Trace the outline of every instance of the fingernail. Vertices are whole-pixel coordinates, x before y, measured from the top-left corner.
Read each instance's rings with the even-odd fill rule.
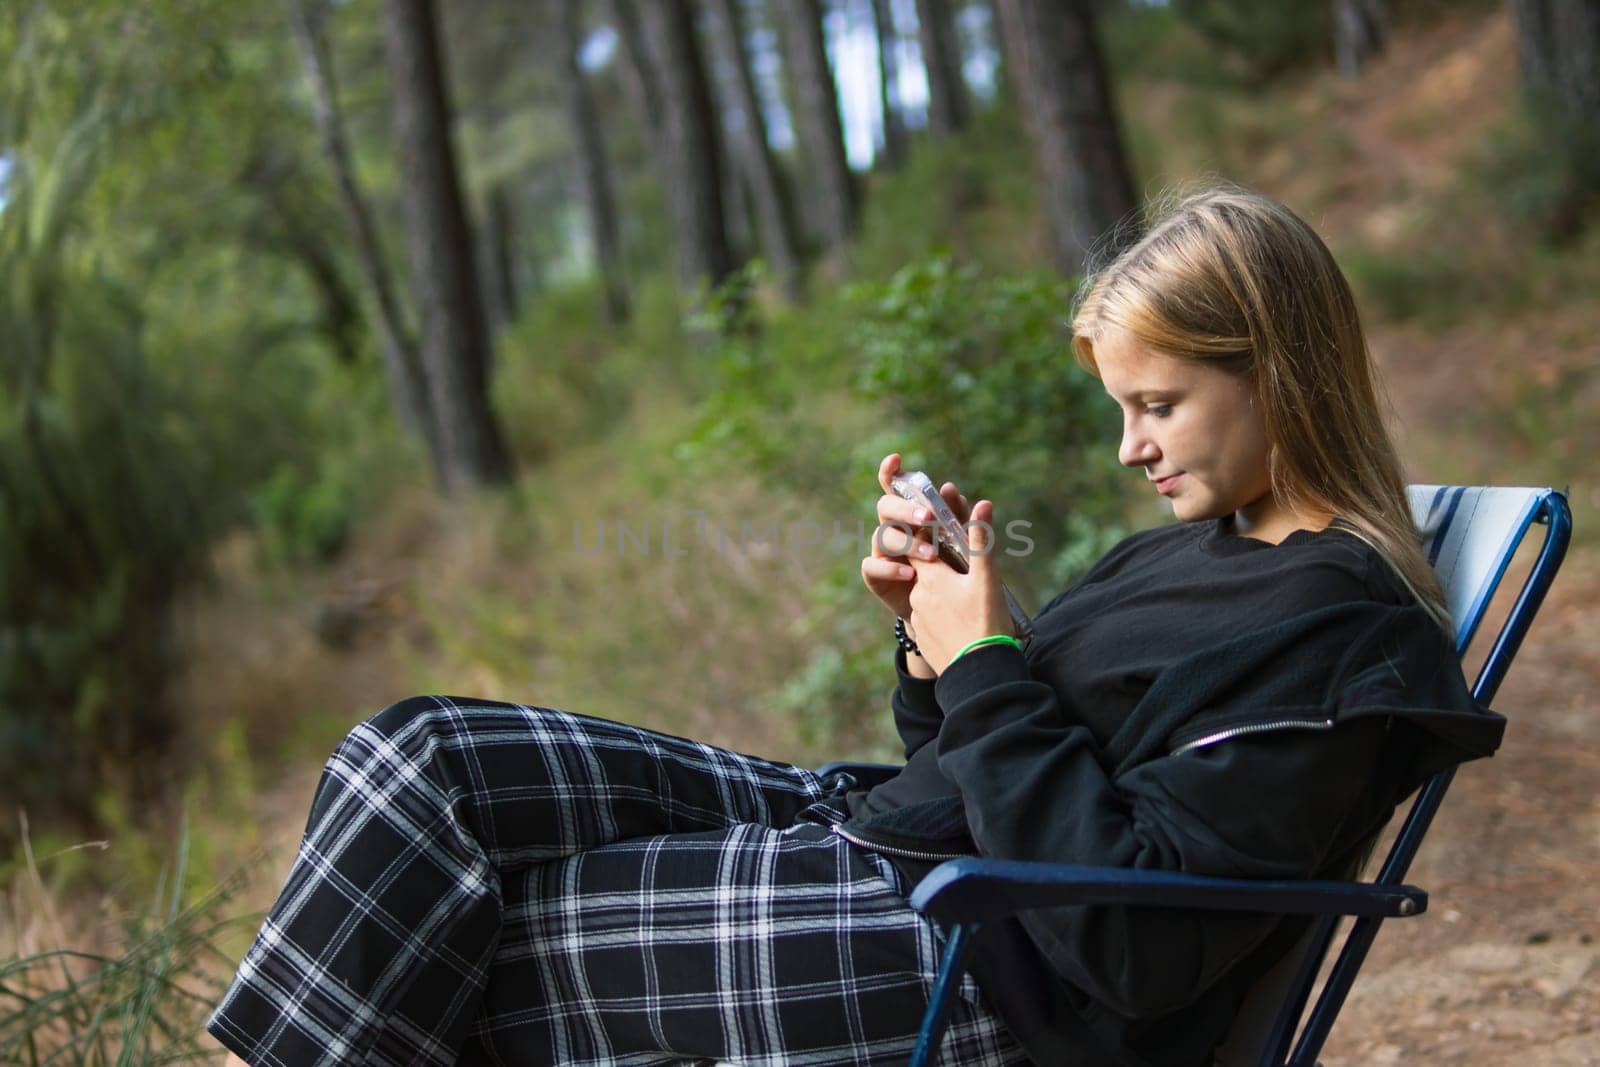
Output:
[[[931,520],[933,516],[931,511],[927,509],[918,509],[915,514],[915,518],[919,521],[927,521]]]
[[[902,578],[912,578],[915,574],[914,568],[907,566],[901,566],[899,569],[899,576]]]
[[[925,559],[930,559],[935,555],[935,551],[932,546],[924,544],[918,547],[918,554]]]

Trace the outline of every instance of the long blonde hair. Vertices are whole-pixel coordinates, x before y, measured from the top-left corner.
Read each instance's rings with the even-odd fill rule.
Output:
[[[1215,183],[1193,194],[1169,194],[1145,234],[1084,280],[1073,319],[1073,347],[1079,362],[1096,374],[1093,345],[1103,331],[1114,328],[1167,355],[1211,363],[1250,380],[1265,423],[1272,494],[1292,512],[1325,511],[1340,517],[1353,534],[1375,547],[1447,633],[1451,629],[1441,583],[1421,552],[1396,451],[1383,423],[1376,374],[1351,290],[1328,248],[1308,224],[1275,199],[1232,185]]]

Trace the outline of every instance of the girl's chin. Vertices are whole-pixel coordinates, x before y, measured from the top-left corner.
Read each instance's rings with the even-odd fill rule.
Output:
[[[1169,500],[1175,518],[1184,522],[1199,522],[1213,520],[1226,513],[1213,508],[1206,507],[1203,503],[1178,497]]]

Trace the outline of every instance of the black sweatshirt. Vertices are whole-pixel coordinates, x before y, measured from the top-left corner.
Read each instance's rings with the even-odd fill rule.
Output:
[[[943,855],[969,854],[1258,878],[1341,876],[1402,798],[1436,769],[1493,752],[1505,723],[1470,700],[1449,642],[1374,550],[1343,529],[1295,532],[1278,545],[1232,535],[1221,521],[1148,530],[1124,541],[1039,614],[1027,655],[1007,646],[983,646],[951,664],[937,681],[913,678],[896,655],[899,683],[891,702],[909,761],[896,780],[848,797],[853,818],[840,829],[851,840],[927,856],[896,861],[916,880]],[[1045,909],[984,927],[973,968],[982,989],[1037,1063],[1206,1064],[1248,988],[1297,938],[1305,920],[1212,912],[1098,907]]]

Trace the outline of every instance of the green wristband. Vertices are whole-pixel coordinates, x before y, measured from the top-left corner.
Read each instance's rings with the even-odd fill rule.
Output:
[[[1015,637],[997,634],[980,638],[971,642],[965,646],[952,657],[951,664],[968,652],[979,647],[997,644],[1009,644],[1020,652],[1022,648],[1021,644]]]

